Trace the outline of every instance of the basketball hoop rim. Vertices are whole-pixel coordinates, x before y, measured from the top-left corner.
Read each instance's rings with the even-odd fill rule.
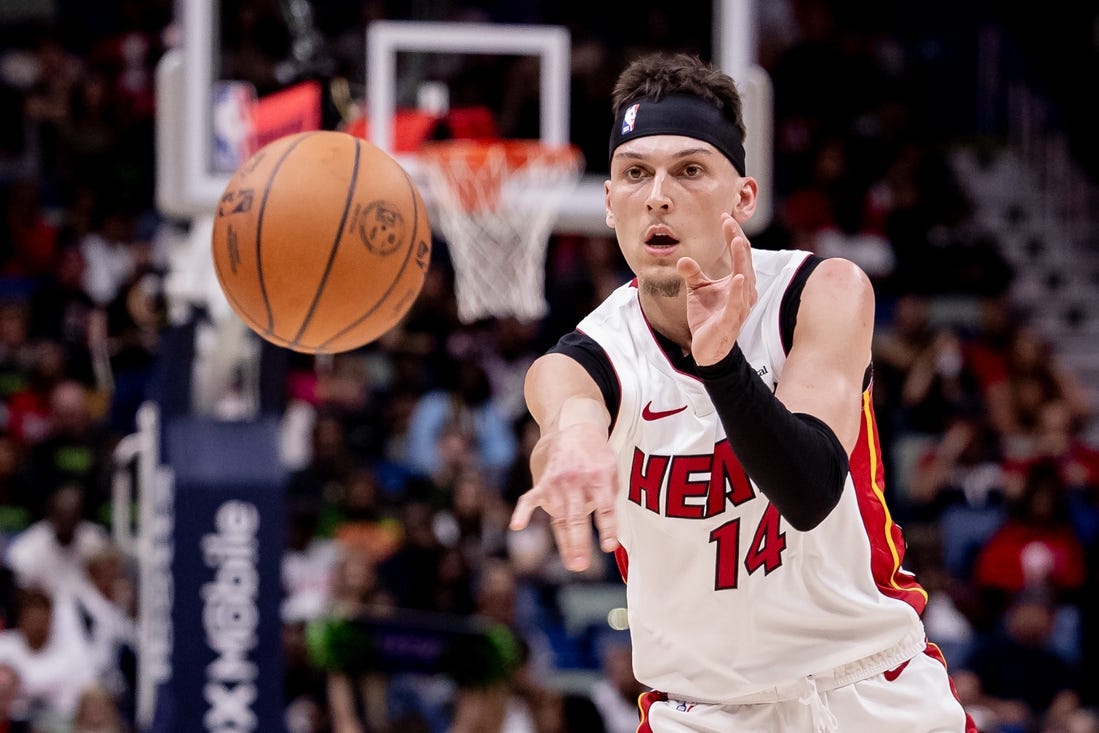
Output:
[[[417,154],[420,159],[428,163],[442,163],[462,159],[468,165],[475,167],[482,165],[491,155],[502,155],[508,171],[515,170],[532,161],[537,161],[542,165],[557,165],[581,169],[585,161],[579,146],[570,143],[553,144],[534,139],[459,139],[432,141],[423,144]]]
[[[558,192],[567,190],[579,179],[584,167],[584,157],[578,146],[571,144],[551,144],[535,139],[491,139],[457,138],[425,143],[418,152],[419,163],[425,171],[435,206],[442,210],[475,214],[489,211],[500,215],[501,192],[505,186],[517,184],[531,191],[538,191],[545,195],[542,200],[546,202]]]

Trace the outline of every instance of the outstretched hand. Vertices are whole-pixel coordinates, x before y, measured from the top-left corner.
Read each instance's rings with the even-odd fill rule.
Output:
[[[750,244],[739,224],[729,213],[722,214],[722,229],[728,246],[731,270],[729,274],[715,280],[708,277],[694,259],[684,256],[677,261],[677,269],[688,287],[686,308],[688,325],[692,336],[691,349],[695,362],[702,366],[712,365],[725,357],[733,347],[741,328],[757,298],[756,283],[752,261]]]
[[[579,422],[542,437],[535,451],[545,451],[545,465],[535,485],[519,498],[509,525],[511,530],[521,530],[527,526],[535,509],[540,506],[551,517],[551,525],[560,557],[568,570],[580,572],[588,569],[592,555],[592,514],[599,535],[601,549],[608,552],[618,547],[614,506],[616,494],[616,459],[607,442],[605,428]]]

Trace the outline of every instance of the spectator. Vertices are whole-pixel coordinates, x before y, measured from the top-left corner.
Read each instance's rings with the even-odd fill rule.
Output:
[[[62,177],[67,170],[65,161],[61,155],[59,140],[71,114],[70,105],[74,90],[81,84],[85,67],[84,61],[64,46],[60,38],[48,31],[39,31],[33,42],[34,64],[34,82],[27,95],[24,108],[25,119],[41,147],[38,153],[38,160],[47,179],[54,180]]]
[[[0,664],[8,664],[16,671],[22,683],[21,699],[27,705],[28,719],[53,725],[67,724],[75,714],[81,690],[94,679],[93,668],[85,662],[85,648],[70,633],[69,620],[58,617],[51,594],[41,589],[28,587],[19,594],[16,627],[0,631]]]
[[[566,692],[558,696],[560,711],[560,726],[548,730],[557,730],[561,733],[605,733],[607,729],[600,711],[590,696],[582,692]]]
[[[288,478],[287,495],[291,500],[300,499],[319,503],[325,501],[337,501],[343,494],[345,485],[354,466],[354,458],[348,448],[343,423],[332,413],[320,413],[315,419],[312,430],[308,463],[304,467],[292,472]]]
[[[973,581],[986,599],[991,618],[998,617],[1009,599],[1025,590],[1042,590],[1050,594],[1056,605],[1078,603],[1086,578],[1085,552],[1070,520],[1065,490],[1055,464],[1044,462],[1032,465],[1028,471],[1022,493],[1010,501],[1006,520],[981,549],[976,559]],[[1067,645],[1078,645],[1078,640]]]
[[[64,352],[66,374],[86,384],[92,384],[93,370],[89,348],[89,321],[95,305],[82,287],[84,268],[83,256],[76,246],[66,246],[60,251],[58,263],[51,277],[43,279],[35,291],[30,302],[30,335],[36,339],[47,340],[58,343]]]
[[[1026,455],[1029,451],[1042,407],[1049,401],[1063,400],[1073,420],[1085,421],[1092,416],[1092,405],[1075,372],[1065,366],[1053,351],[1048,341],[1032,328],[1023,327],[1016,331],[1008,349],[1004,378],[989,384],[984,393],[990,417],[996,429],[1006,438],[1009,455]]]
[[[968,582],[972,576],[974,562],[982,547],[1004,522],[1006,481],[999,439],[982,415],[959,417],[941,438],[937,440],[918,458],[910,479],[908,521],[937,529],[942,539],[943,569],[950,579]]]
[[[856,191],[833,196],[834,224],[817,232],[811,250],[824,257],[845,257],[857,263],[875,283],[887,281],[895,273],[896,263],[891,243],[880,233],[869,230],[864,225],[861,199]]]
[[[39,586],[52,590],[74,589],[84,579],[86,559],[108,547],[108,535],[100,525],[83,518],[84,492],[78,484],[66,484],[53,493],[49,500],[46,517],[36,522],[14,538],[7,549],[6,564],[13,570],[18,584],[23,587]]]
[[[537,630],[520,628],[516,619],[517,585],[515,576],[508,564],[499,561],[487,563],[481,572],[477,584],[477,616],[508,626],[520,645],[520,666],[510,679],[483,689],[463,689],[459,695],[455,712],[454,731],[466,732],[497,730],[524,733],[548,733],[562,729],[564,711],[561,696],[546,685],[546,677],[552,666],[549,662],[549,648],[544,636]]]
[[[959,337],[950,327],[934,327],[930,319],[928,298],[916,295],[906,295],[897,300],[893,317],[893,327],[876,336],[873,347],[876,393],[881,389],[881,404],[897,414],[901,429],[926,434],[935,434],[944,431],[956,413],[970,411],[975,407],[976,385],[966,370]]]
[[[958,416],[937,442],[919,458],[916,469],[910,481],[910,500],[913,517],[926,521],[938,520],[947,508],[954,506],[970,507],[977,510],[994,509],[1003,503],[1005,480],[1002,455],[999,448],[998,437],[981,415]]]
[[[37,278],[51,274],[56,262],[58,243],[57,225],[51,222],[42,204],[42,183],[33,177],[12,182],[6,198],[3,224],[7,227],[13,251],[0,253],[8,258],[0,264],[0,274]]]
[[[434,513],[429,505],[422,501],[408,501],[401,509],[400,517],[404,532],[401,545],[394,554],[384,561],[378,570],[383,580],[385,588],[392,592],[397,607],[433,611],[436,607],[440,568],[445,551],[434,531]]]
[[[30,725],[23,717],[23,713],[20,709],[21,681],[17,670],[8,663],[0,663],[0,733],[31,733]]]
[[[109,689],[99,683],[93,683],[84,688],[80,696],[78,706],[73,721],[71,733],[129,733],[123,723],[116,699]]]
[[[617,643],[609,643],[604,646],[602,657],[602,677],[595,682],[592,689],[592,699],[598,709],[605,724],[607,733],[635,733],[640,725],[639,711],[637,701],[639,697],[647,688],[639,683],[633,673],[631,648],[628,641]]]
[[[106,339],[106,353],[111,375],[111,410],[108,428],[119,436],[127,434],[135,430],[134,415],[146,397],[146,386],[156,360],[161,330],[166,322],[166,305],[162,291],[163,283],[161,274],[140,258],[148,255],[148,250],[143,247],[135,257],[135,271],[120,283],[117,294],[107,305],[104,312]]]
[[[0,397],[6,404],[12,395],[25,388],[34,357],[33,345],[28,338],[31,314],[26,301],[20,298],[0,298]],[[4,414],[5,426],[8,418]]]
[[[331,719],[334,733],[360,733],[364,731],[385,729],[388,713],[386,699],[387,679],[375,670],[340,670],[330,672],[327,679],[326,692],[329,706],[328,713]],[[343,551],[337,571],[329,612],[339,618],[352,618],[368,612],[384,612],[380,609],[392,607],[392,602],[378,581],[378,575],[373,558],[360,548],[351,547]]]
[[[31,522],[30,510],[32,503],[28,486],[23,473],[23,454],[19,445],[6,434],[0,431],[0,541],[4,541],[27,527]]]
[[[521,321],[515,318],[500,318],[493,321],[490,345],[478,358],[489,380],[496,409],[503,419],[513,421],[527,414],[523,391],[526,370],[537,355],[533,345],[538,323]]]
[[[136,273],[143,258],[142,250],[147,249],[148,244],[137,241],[134,215],[119,208],[112,208],[110,203],[100,202],[101,209],[93,223],[93,229],[82,238],[79,245],[85,265],[83,287],[85,291],[97,306],[106,307],[123,290],[124,286]]]
[[[23,388],[8,396],[8,431],[22,446],[33,446],[47,438],[50,431],[50,400],[55,387],[66,378],[64,353],[61,345],[54,341],[42,340],[33,344],[30,354],[31,360]]]
[[[30,448],[27,466],[30,486],[41,496],[64,483],[77,483],[83,487],[85,494],[83,503],[90,516],[100,516],[98,512],[106,508],[109,497],[108,485],[109,476],[108,467],[110,458],[108,437],[102,430],[102,423],[93,412],[92,395],[83,385],[73,379],[63,379],[54,386],[49,395],[48,432],[45,438]]]
[[[329,538],[317,536],[318,514],[316,503],[310,500],[298,499],[290,502],[288,513],[288,530],[287,543],[282,560],[282,581],[283,587],[282,616],[284,620],[291,619],[310,620],[319,616],[329,605],[334,572],[339,558],[339,547]]]
[[[382,562],[393,554],[400,545],[402,529],[396,513],[382,496],[380,483],[375,472],[364,466],[351,471],[345,484],[343,494],[326,506],[321,528],[322,534],[329,534],[343,547],[357,546],[367,552],[378,562]]]
[[[85,575],[75,586],[55,592],[55,604],[71,604],[80,620],[82,641],[86,644],[87,651],[85,663],[93,669],[96,679],[113,697],[112,706],[124,705],[128,713],[133,711],[132,697],[136,691],[136,662],[137,654],[136,599],[129,585],[122,554],[113,546],[109,545],[89,556],[85,564]]]
[[[1080,538],[1086,544],[1099,535],[1099,448],[1084,439],[1080,420],[1074,417],[1070,406],[1063,400],[1053,400],[1043,405],[1038,411],[1038,422],[1032,434],[1032,441],[1028,455],[1006,460],[1005,466],[1009,480],[1017,484],[1024,480],[1029,467],[1037,462],[1052,462],[1057,466],[1061,479],[1065,485],[1073,523]]]
[[[440,446],[451,432],[468,440],[487,479],[494,488],[500,485],[504,472],[510,467],[516,453],[515,437],[510,426],[499,412],[492,400],[491,386],[484,368],[470,358],[458,361],[449,375],[445,387],[431,391],[421,397],[410,418],[408,438],[408,460],[415,471],[424,476],[435,476],[442,466],[445,449]]]
[[[325,672],[313,663],[309,655],[306,619],[286,616],[285,611],[282,635],[284,670],[284,698],[286,702],[286,717],[288,733],[321,733],[328,728],[327,703],[327,681]]]
[[[1016,332],[1021,326],[1023,319],[1005,295],[980,299],[977,327],[963,339],[963,348],[967,365],[977,382],[982,394],[993,384],[1006,378],[1008,355]]]
[[[1037,724],[1048,713],[1063,715],[1079,707],[1079,672],[1050,648],[1054,622],[1054,609],[1049,596],[1041,591],[1027,590],[1014,596],[996,633],[978,643],[972,654],[955,674],[959,691],[964,691],[963,703],[970,707],[977,707],[986,712],[984,729],[1001,730],[997,726],[1013,725],[1024,731]]]
[[[1048,715],[1040,733],[1099,733],[1099,712],[1092,709],[1076,708],[1066,713]]]
[[[486,485],[484,478],[479,471],[471,469],[460,473],[454,483],[450,498],[449,506],[436,517],[436,530],[444,544],[450,547],[456,547],[469,565],[477,569],[488,557],[502,557],[506,543],[506,530],[509,514],[509,507],[503,504],[498,494]]]

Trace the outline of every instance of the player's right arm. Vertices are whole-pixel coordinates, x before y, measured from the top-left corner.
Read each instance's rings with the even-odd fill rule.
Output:
[[[570,357],[557,353],[550,353],[538,358],[526,373],[525,394],[528,409],[540,428],[540,437],[533,450],[530,461],[534,486],[518,500],[510,524],[511,530],[526,528],[535,509],[540,507],[549,514],[558,551],[567,569],[581,572],[588,567],[592,553],[591,523],[593,513],[603,551],[613,551],[618,545],[614,507],[617,485],[615,456],[607,441],[611,418],[600,389],[585,369]]]

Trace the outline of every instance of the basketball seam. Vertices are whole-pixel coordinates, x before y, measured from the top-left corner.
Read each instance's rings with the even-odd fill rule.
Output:
[[[402,167],[402,172],[408,185],[411,196],[413,209],[413,226],[412,233],[405,251],[405,258],[389,286],[374,305],[369,308],[363,315],[317,346],[318,351],[359,325],[368,318],[384,304],[392,291],[400,281],[403,274],[412,258],[418,236],[420,207],[415,186],[407,172]]]
[[[265,208],[275,179],[283,163],[294,149],[306,139],[311,133],[306,133],[299,139],[293,142],[282,155],[276,163],[266,182],[263,196],[257,218],[255,248],[257,273],[260,289],[268,319],[268,324],[265,330],[265,334],[274,336],[274,319],[273,312],[267,292],[262,264],[262,233]]]
[[[328,278],[331,272],[344,232],[345,227],[358,181],[358,173],[361,155],[361,146],[355,138],[355,156],[351,176],[351,180],[337,232],[328,257],[325,268],[310,305],[305,315],[299,330],[290,343],[291,347],[299,345],[300,341],[312,318],[322,295]]]

